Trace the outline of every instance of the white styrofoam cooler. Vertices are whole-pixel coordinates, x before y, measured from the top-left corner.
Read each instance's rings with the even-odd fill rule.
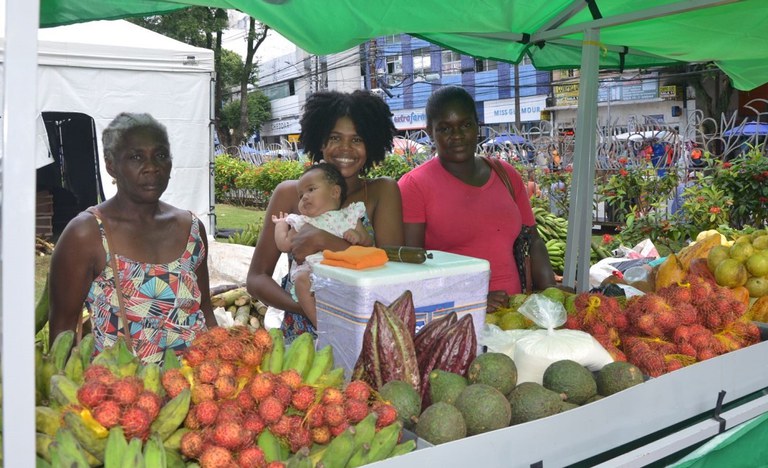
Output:
[[[421,264],[389,262],[380,267],[363,270],[355,270],[318,264],[313,267],[313,278],[317,311],[318,350],[329,344],[333,346],[335,366],[345,368],[349,377],[362,347],[362,336],[376,300],[387,306],[407,290],[411,291],[416,311],[417,330],[426,323],[455,311],[460,318],[467,314],[472,314],[476,334],[481,330],[485,319],[490,272],[489,263],[485,260],[439,251],[429,251],[434,257]]]

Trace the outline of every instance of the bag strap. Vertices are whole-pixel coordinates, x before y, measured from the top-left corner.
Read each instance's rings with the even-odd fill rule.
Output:
[[[109,232],[100,211],[95,207],[91,207],[86,210],[101,220],[101,224],[107,244],[107,253],[110,258],[110,265],[113,272],[113,277],[115,284],[115,289],[118,297],[119,309],[119,316],[123,323],[124,338],[128,347],[135,353],[128,323],[127,314],[124,303],[124,298],[120,282],[119,271],[117,267],[116,257],[112,251]]]
[[[515,195],[509,175],[502,165],[500,161],[494,158],[490,158],[485,156],[480,156],[491,168],[497,175],[501,180],[505,186],[508,190],[513,200],[516,201]]]

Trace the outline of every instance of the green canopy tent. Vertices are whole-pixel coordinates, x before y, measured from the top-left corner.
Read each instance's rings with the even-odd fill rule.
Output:
[[[372,2],[353,0],[41,0],[40,5],[24,0],[8,0],[5,57],[4,154],[24,154],[35,139],[28,127],[34,116],[33,105],[23,100],[35,94],[34,61],[37,20],[42,27],[101,19],[110,19],[162,13],[189,6],[205,6],[238,9],[263,21],[305,50],[320,54],[337,52],[379,36],[408,33],[473,56],[517,63],[527,54],[538,69],[577,68],[581,69],[572,205],[569,220],[566,284],[574,284],[576,278],[588,278],[596,130],[598,70],[657,66],[685,62],[713,61],[732,79],[735,87],[747,91],[768,81],[768,36],[763,33],[768,15],[768,3],[764,0],[491,0],[451,4],[442,0],[380,0]],[[34,229],[33,180],[34,166],[30,158],[3,158],[2,260],[3,356],[20,349],[12,363],[4,361],[5,379],[17,383],[3,394],[14,405],[4,405],[6,422],[15,422],[19,430],[5,432],[6,462],[10,466],[32,466],[33,433],[30,420],[34,396],[32,388],[32,345],[28,334],[12,332],[32,329],[31,316],[11,319],[14,304],[32,303],[32,241]],[[21,208],[22,217],[11,218],[9,206]],[[14,230],[6,229],[13,220]],[[14,264],[14,275],[7,267]]]

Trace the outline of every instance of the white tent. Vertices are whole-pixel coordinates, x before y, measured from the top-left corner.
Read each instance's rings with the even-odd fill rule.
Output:
[[[117,114],[124,111],[150,113],[168,128],[174,164],[171,181],[163,199],[169,203],[193,211],[207,226],[210,208],[211,106],[214,62],[212,50],[193,47],[122,20],[114,21],[99,21],[39,30],[38,39],[37,112],[81,113],[91,117],[95,126],[102,179],[106,196],[111,197],[115,190],[104,167],[100,136],[102,131]],[[37,161],[42,159],[39,153],[46,154],[46,148],[39,141]],[[0,49],[0,67],[4,67],[5,51]]]

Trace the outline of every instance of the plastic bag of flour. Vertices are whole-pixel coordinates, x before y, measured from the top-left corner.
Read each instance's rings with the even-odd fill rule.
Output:
[[[540,294],[533,294],[519,307],[519,311],[542,329],[529,331],[516,337],[513,354],[518,373],[518,382],[535,382],[541,384],[544,372],[551,363],[560,360],[573,360],[593,371],[598,370],[613,360],[607,351],[588,333],[576,330],[556,329],[564,324],[568,314],[563,305]]]

